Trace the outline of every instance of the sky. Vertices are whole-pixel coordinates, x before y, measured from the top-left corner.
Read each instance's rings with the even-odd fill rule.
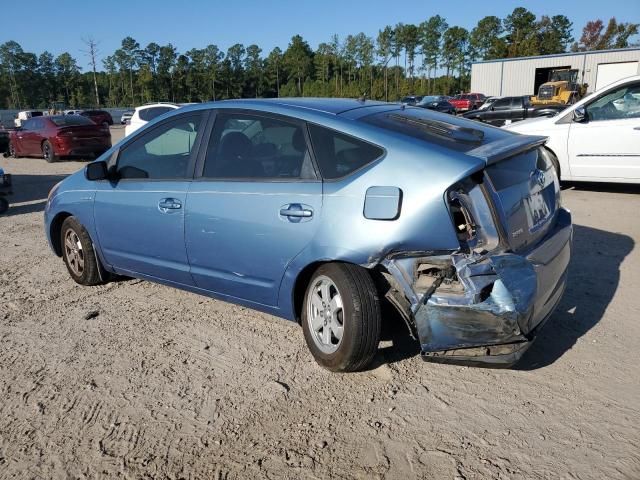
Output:
[[[483,16],[494,15],[503,18],[519,6],[523,6],[539,16],[565,14],[574,23],[574,36],[577,40],[586,21],[601,18],[606,22],[613,15],[618,21],[640,23],[640,0],[541,0],[516,2],[503,0],[403,0],[399,2],[375,0],[233,0],[222,1],[114,0],[106,1],[84,0],[44,0],[14,1],[10,0],[2,5],[4,21],[0,27],[0,43],[15,39],[26,51],[37,53],[47,50],[56,55],[66,51],[72,54],[84,70],[88,69],[88,60],[82,39],[91,36],[99,43],[100,58],[112,54],[125,36],[132,36],[143,47],[152,41],[161,44],[172,43],[181,53],[193,48],[203,48],[209,44],[216,44],[224,51],[234,43],[257,44],[262,48],[264,57],[275,45],[284,50],[293,34],[301,34],[313,49],[336,33],[342,38],[361,31],[374,38],[382,27],[400,22],[417,24],[436,14],[444,16],[450,25],[458,25],[471,30]],[[633,40],[640,41],[637,35]]]

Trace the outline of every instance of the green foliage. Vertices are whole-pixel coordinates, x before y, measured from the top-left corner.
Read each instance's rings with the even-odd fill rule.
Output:
[[[314,51],[300,34],[293,36],[285,51],[276,47],[267,54],[257,45],[234,44],[225,53],[213,44],[181,53],[171,44],[161,45],[153,42],[143,47],[132,37],[123,38],[119,49],[101,59],[102,69],[96,75],[99,99],[106,106],[133,106],[152,101],[194,102],[246,97],[309,96],[358,97],[364,95],[370,99],[396,100],[406,94],[450,94],[469,89],[470,63],[475,60],[561,53],[568,50],[579,51],[627,47],[638,32],[639,24],[617,22],[613,17],[606,24],[599,19],[586,23],[579,41],[573,44],[571,21],[564,15],[542,16],[538,18],[526,8],[518,7],[503,19],[493,16],[483,17],[470,32],[458,26],[450,26],[443,17],[435,14],[421,23],[388,25],[379,30],[375,40],[362,32],[343,37],[332,35]],[[93,72],[82,73],[75,59],[66,51],[57,57],[46,51],[37,56],[24,50],[16,41],[10,41],[0,45],[0,108],[46,108],[59,101],[73,107],[85,107],[95,103]]]

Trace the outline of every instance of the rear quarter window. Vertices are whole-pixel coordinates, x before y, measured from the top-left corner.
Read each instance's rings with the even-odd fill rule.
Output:
[[[381,157],[385,153],[382,148],[356,138],[321,126],[310,124],[309,131],[317,163],[323,178],[331,180],[344,177],[369,164]]]

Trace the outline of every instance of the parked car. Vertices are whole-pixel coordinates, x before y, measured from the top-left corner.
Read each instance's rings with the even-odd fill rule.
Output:
[[[121,115],[121,119],[120,121],[121,125],[126,125],[127,123],[132,117],[134,113],[134,110],[128,110],[130,111],[126,111]]]
[[[556,105],[532,106],[528,96],[516,96],[512,97],[504,97],[498,99],[486,108],[481,108],[464,113],[463,116],[473,120],[478,120],[496,126],[501,126],[506,125],[529,118],[545,116],[547,117],[556,115],[561,111],[565,109],[566,105]]]
[[[483,104],[486,99],[485,95],[477,93],[468,93],[466,94],[456,95],[450,102],[455,108],[457,112],[463,112],[479,108]]]
[[[422,100],[423,96],[417,95],[410,95],[402,98],[401,97],[400,103],[411,106],[413,106],[420,102]]]
[[[84,110],[78,109],[68,109],[63,111],[63,115],[80,115],[83,111]]]
[[[107,125],[109,126],[114,124],[113,119],[110,113],[104,110],[85,110],[79,114],[88,118],[98,125]]]
[[[172,103],[154,103],[141,106],[135,108],[134,113],[125,127],[125,136],[128,136],[157,117],[172,110],[180,108],[180,105]]]
[[[10,174],[5,173],[2,167],[0,167],[0,215],[1,215],[7,212],[10,206],[8,198],[12,195],[12,178]]]
[[[453,114],[455,113],[455,109],[451,103],[443,96],[424,96],[420,102],[415,106],[445,113]]]
[[[17,128],[21,127],[24,122],[31,118],[43,116],[43,112],[36,110],[28,110],[24,111],[19,111],[14,120],[14,126]]]
[[[9,141],[9,131],[7,130],[0,124],[0,153],[3,153],[8,151]]]
[[[9,153],[15,158],[33,156],[42,157],[48,162],[53,162],[62,157],[77,157],[98,156],[111,147],[111,139],[109,128],[102,125],[97,125],[87,118],[79,115],[57,115],[32,118],[26,121],[22,127],[10,133]]]
[[[561,206],[559,184],[543,137],[522,136],[438,112],[379,102],[338,99],[273,99],[217,102],[190,106],[158,119],[122,141],[82,171],[68,177],[51,190],[45,208],[45,232],[55,254],[63,258],[71,277],[82,286],[100,284],[116,274],[151,280],[239,304],[301,323],[306,343],[319,364],[335,372],[365,368],[376,354],[381,330],[381,301],[387,297],[419,339],[425,360],[512,365],[521,356],[560,300],[566,281],[572,234],[570,213]]]
[[[562,180],[600,182],[640,183],[640,76],[634,76],[617,81],[597,91],[564,110],[557,116],[550,118],[538,118],[527,120],[505,127],[513,132],[549,136],[547,147],[557,158],[557,169]]]

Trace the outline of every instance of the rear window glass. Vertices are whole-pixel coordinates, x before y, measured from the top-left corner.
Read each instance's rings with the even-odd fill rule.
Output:
[[[379,158],[384,154],[384,149],[366,142],[330,129],[310,124],[309,130],[316,158],[323,178],[328,179],[336,179],[346,176]]]
[[[161,106],[159,107],[155,107],[142,109],[139,111],[139,115],[140,119],[146,121],[150,121],[163,114],[174,109],[167,106]]]
[[[486,171],[491,180],[495,189],[499,191],[506,189],[512,186],[525,183],[530,180],[532,172],[537,170],[546,171],[551,167],[542,148],[537,148],[488,166]]]
[[[58,116],[50,117],[50,120],[57,126],[64,126],[87,125],[95,125],[91,120],[85,117],[78,115],[65,115],[63,116]]]
[[[459,151],[467,151],[478,146],[482,142],[483,132],[477,129],[460,126],[435,119],[433,112],[420,108],[408,108],[406,109],[374,114],[363,117],[361,120],[372,125],[404,135]]]

